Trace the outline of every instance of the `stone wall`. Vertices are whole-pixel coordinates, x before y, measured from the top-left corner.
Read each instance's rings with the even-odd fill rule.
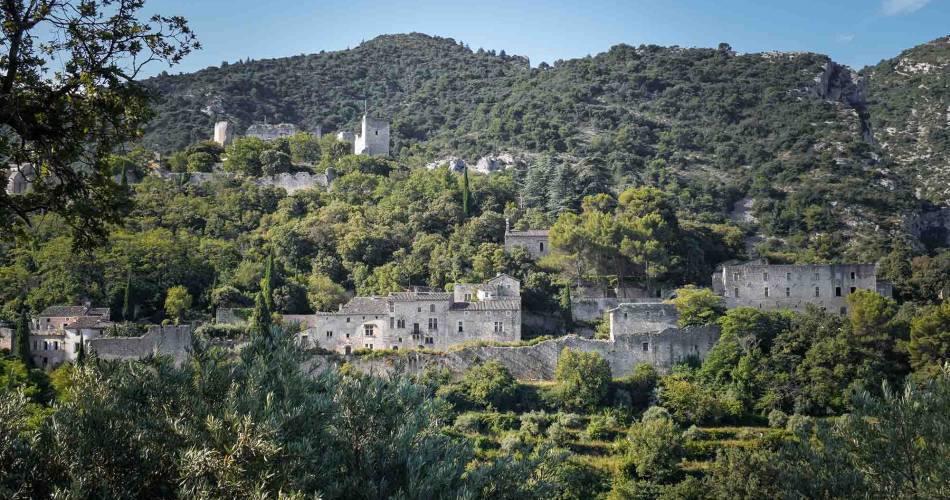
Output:
[[[630,334],[641,334],[676,327],[679,315],[675,305],[659,302],[642,302],[638,303],[624,303],[609,311],[609,321],[611,338],[618,338]]]
[[[523,247],[535,259],[548,255],[550,252],[549,238],[547,230],[530,230],[526,231],[506,231],[504,244],[506,251],[510,253],[515,247]]]
[[[160,354],[169,356],[178,364],[185,362],[191,351],[192,341],[192,334],[191,327],[186,325],[178,326],[151,326],[143,336],[137,337],[112,337],[93,339],[87,341],[90,351],[95,353],[99,358],[106,360],[127,360],[140,359],[152,354]]]
[[[271,186],[284,189],[289,195],[301,190],[310,189],[318,186],[324,188],[329,186],[328,174],[313,174],[306,172],[299,172],[294,174],[288,173],[282,173],[271,176],[260,177],[256,181],[258,185]]]
[[[505,347],[501,346],[470,346],[444,353],[422,352],[412,352],[380,358],[349,357],[347,361],[355,368],[365,372],[383,375],[402,370],[412,373],[420,373],[429,368],[444,368],[457,375],[462,373],[472,365],[489,361],[496,361],[502,364],[519,380],[553,380],[559,354],[566,348],[573,350],[598,353],[609,363],[613,377],[622,377],[631,373],[636,365],[643,363],[652,364],[660,373],[668,373],[674,364],[681,362],[692,356],[702,359],[715,344],[720,333],[716,326],[705,327],[667,328],[662,331],[618,336],[615,340],[593,340],[571,335],[541,342],[530,346]]]
[[[12,350],[12,344],[13,330],[10,328],[4,326],[0,326],[0,350],[5,349]]]

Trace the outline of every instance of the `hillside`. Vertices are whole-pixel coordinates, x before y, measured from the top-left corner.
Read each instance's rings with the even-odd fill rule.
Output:
[[[917,84],[911,89],[902,80],[899,58],[858,74],[822,55],[806,53],[735,54],[725,43],[716,49],[618,45],[599,55],[531,68],[525,58],[469,49],[450,39],[413,34],[382,36],[348,50],[269,60],[244,62],[178,76],[164,75],[147,81],[159,94],[158,115],[145,137],[146,144],[167,152],[208,136],[214,120],[228,118],[241,130],[257,120],[292,122],[312,130],[319,126],[325,131],[355,127],[365,99],[375,114],[392,119],[394,153],[412,165],[457,154],[471,161],[484,154],[511,151],[542,163],[537,154],[550,154],[554,163],[595,164],[606,172],[606,182],[614,190],[629,184],[654,184],[676,195],[690,217],[714,222],[729,220],[735,200],[745,199],[753,229],[764,242],[759,251],[790,260],[832,260],[838,258],[873,258],[887,251],[888,237],[901,233],[903,217],[921,210],[915,192],[936,203],[944,200],[930,178],[946,174],[946,130],[931,125],[946,103],[946,47],[936,42],[913,49],[900,57],[928,62],[933,69],[911,74]],[[884,137],[892,127],[902,131],[898,142]],[[914,120],[917,102],[928,121]]]

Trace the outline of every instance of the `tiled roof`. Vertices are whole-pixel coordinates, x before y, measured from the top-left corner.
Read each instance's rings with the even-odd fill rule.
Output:
[[[498,300],[488,300],[473,302],[457,302],[452,304],[451,309],[454,310],[467,310],[471,311],[488,310],[521,310],[521,305],[520,300],[514,299],[502,299]]]
[[[542,236],[547,237],[549,234],[549,230],[526,230],[522,231],[509,231],[506,235],[517,236],[534,236],[538,237]]]
[[[84,306],[50,306],[40,313],[38,317],[69,317],[82,316],[86,314],[88,308]]]
[[[349,301],[343,305],[340,312],[355,314],[385,314],[389,311],[387,298],[382,297],[354,297]]]
[[[106,321],[102,321],[101,316],[83,316],[63,327],[65,328],[106,328],[111,327],[113,323]]]
[[[448,301],[452,296],[452,294],[445,292],[394,292],[389,295],[389,299],[393,301]]]

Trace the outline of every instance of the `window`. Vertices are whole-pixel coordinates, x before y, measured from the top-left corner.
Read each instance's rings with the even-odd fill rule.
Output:
[[[346,333],[345,336],[345,338],[349,339],[350,337],[350,333]]]
[[[785,295],[786,297],[790,297],[790,289],[791,288],[787,287],[785,289]]]
[[[466,302],[470,302],[472,297],[473,296],[469,293],[465,293],[467,294],[464,294],[464,301]]]
[[[403,341],[402,338],[403,337],[398,337],[398,342],[402,343],[401,342]]]
[[[765,287],[764,290],[764,295],[765,297],[769,297],[769,287]]]
[[[418,308],[417,306],[417,312],[420,313],[421,313],[421,309],[422,309],[420,305]]]
[[[436,309],[435,304],[430,304],[429,310],[431,311],[429,312],[435,312]]]
[[[819,280],[819,273],[820,272],[816,271],[813,276],[815,281]]]
[[[365,336],[373,336],[374,334],[374,325],[368,324],[364,326],[364,332]]]
[[[791,279],[791,274],[790,272],[786,272],[785,278],[790,281]]]
[[[627,319],[628,317],[628,313],[625,312],[623,316],[624,316],[624,319]]]
[[[855,272],[851,272],[850,274],[850,278],[851,280],[855,280],[856,278],[856,274]]]
[[[541,242],[539,244],[539,250],[540,252],[544,252],[544,244],[545,243]]]
[[[497,333],[503,333],[503,323],[501,322],[494,322],[494,332]]]
[[[842,315],[846,315],[847,313],[847,308],[845,307],[841,307],[840,310],[840,314]]]
[[[350,323],[350,317],[347,317],[346,320],[347,323]]]
[[[814,290],[815,294],[815,297],[819,297],[820,295],[820,288],[816,286]]]
[[[333,331],[326,331],[326,337],[329,338],[333,336]]]
[[[420,332],[420,328],[418,323],[414,323],[413,326],[413,332],[414,336],[419,334]]]
[[[366,348],[368,350],[373,350],[373,344],[369,343],[365,344],[364,343],[364,348]]]
[[[850,287],[850,293],[852,293],[852,294],[856,292],[856,287]]]
[[[734,289],[734,297],[737,298],[739,297],[739,289],[740,288],[736,287]]]
[[[309,345],[309,338],[308,334],[301,334],[301,344],[305,346]]]
[[[739,279],[739,272],[734,272],[733,275],[733,281],[738,281]]]
[[[49,346],[47,341],[44,341],[43,344],[43,350],[45,351],[49,350]]]
[[[432,337],[426,337],[425,339],[425,343],[430,345],[434,344],[434,338]]]
[[[395,319],[394,317],[390,317],[390,329],[394,329],[395,327]]]
[[[438,328],[438,319],[436,318],[429,318],[428,321],[428,329],[431,330],[437,330]]]
[[[351,346],[345,346],[344,349],[344,354],[349,355],[351,354]]]
[[[763,275],[763,281],[768,281],[769,279],[769,274],[768,272],[764,272]]]
[[[59,347],[59,343],[58,341],[54,341],[53,346],[54,344],[54,350],[57,350],[57,352]]]
[[[649,350],[649,343],[647,342],[643,342],[642,345],[642,351],[644,352],[648,352]]]
[[[392,350],[394,351],[398,351],[398,346],[394,345],[393,347],[392,345]]]
[[[462,321],[458,321],[458,331],[459,333],[463,333],[464,330]]]
[[[836,297],[840,297],[842,296],[842,292],[841,287],[836,287],[835,290],[835,295]]]
[[[390,313],[394,313],[394,303],[389,303],[389,311]]]
[[[405,327],[405,321],[404,319],[400,319],[398,320],[397,321],[397,328],[404,329]]]

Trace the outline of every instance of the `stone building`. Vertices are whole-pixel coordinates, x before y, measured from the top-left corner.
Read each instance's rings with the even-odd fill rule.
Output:
[[[87,354],[95,354],[102,359],[138,359],[154,353],[170,355],[177,362],[182,362],[190,351],[191,343],[191,326],[151,326],[146,333],[139,337],[110,337],[109,332],[115,325],[110,319],[109,308],[94,308],[87,306],[54,306],[46,309],[31,321],[30,349],[36,366],[46,369],[53,369],[65,362],[75,362],[78,356],[80,343],[85,344]]]
[[[296,125],[287,123],[275,124],[258,123],[250,125],[245,133],[245,137],[256,137],[265,141],[271,141],[283,137],[288,137],[298,133],[299,129]]]
[[[522,247],[535,259],[548,255],[550,253],[549,236],[549,230],[536,230],[512,231],[506,219],[506,228],[504,242],[505,250],[510,253],[515,247]]]
[[[361,124],[361,132],[354,137],[354,154],[358,155],[363,154],[371,156],[377,156],[388,157],[390,144],[390,125],[388,121],[374,119],[364,114]]]
[[[667,373],[677,364],[691,359],[703,359],[718,340],[720,331],[715,325],[678,328],[678,312],[673,305],[655,302],[651,303],[624,303],[610,311],[611,338],[601,340],[569,335],[521,346],[473,345],[443,353],[416,352],[403,356],[369,359],[358,357],[348,360],[354,368],[375,374],[386,373],[392,370],[407,370],[412,373],[421,373],[430,368],[444,368],[455,374],[462,374],[473,365],[493,361],[501,363],[517,378],[523,380],[550,380],[554,378],[559,357],[564,349],[597,353],[608,362],[613,377],[622,377],[631,373],[638,364],[650,364],[662,373]]]
[[[7,177],[6,194],[20,194],[25,193],[36,179],[36,172],[34,168],[31,164],[23,164],[10,167],[7,173]]]
[[[302,330],[298,335],[302,344],[349,354],[358,349],[385,349],[396,350],[418,348],[422,349],[443,350],[453,345],[474,340],[509,342],[521,340],[521,313],[520,282],[508,275],[499,275],[486,283],[474,284],[456,284],[452,293],[421,289],[392,293],[386,296],[355,297],[334,312],[319,312],[309,315],[284,315],[285,322],[301,324]]]
[[[227,146],[233,141],[233,128],[228,121],[219,121],[214,125],[213,141],[222,146]]]
[[[103,332],[113,326],[108,308],[94,308],[87,306],[53,306],[47,308],[31,321],[30,350],[37,367],[52,369],[67,361],[75,361],[79,351],[79,343],[103,336]]]
[[[0,350],[12,350],[13,346],[13,334],[14,332],[12,327],[0,320]]]
[[[847,296],[860,289],[874,291],[889,298],[892,294],[892,288],[890,284],[877,278],[875,264],[807,265],[771,265],[759,262],[724,266],[712,275],[712,289],[721,296],[728,307],[751,307],[766,310],[784,309],[803,310],[810,304],[841,314],[847,314]]]

